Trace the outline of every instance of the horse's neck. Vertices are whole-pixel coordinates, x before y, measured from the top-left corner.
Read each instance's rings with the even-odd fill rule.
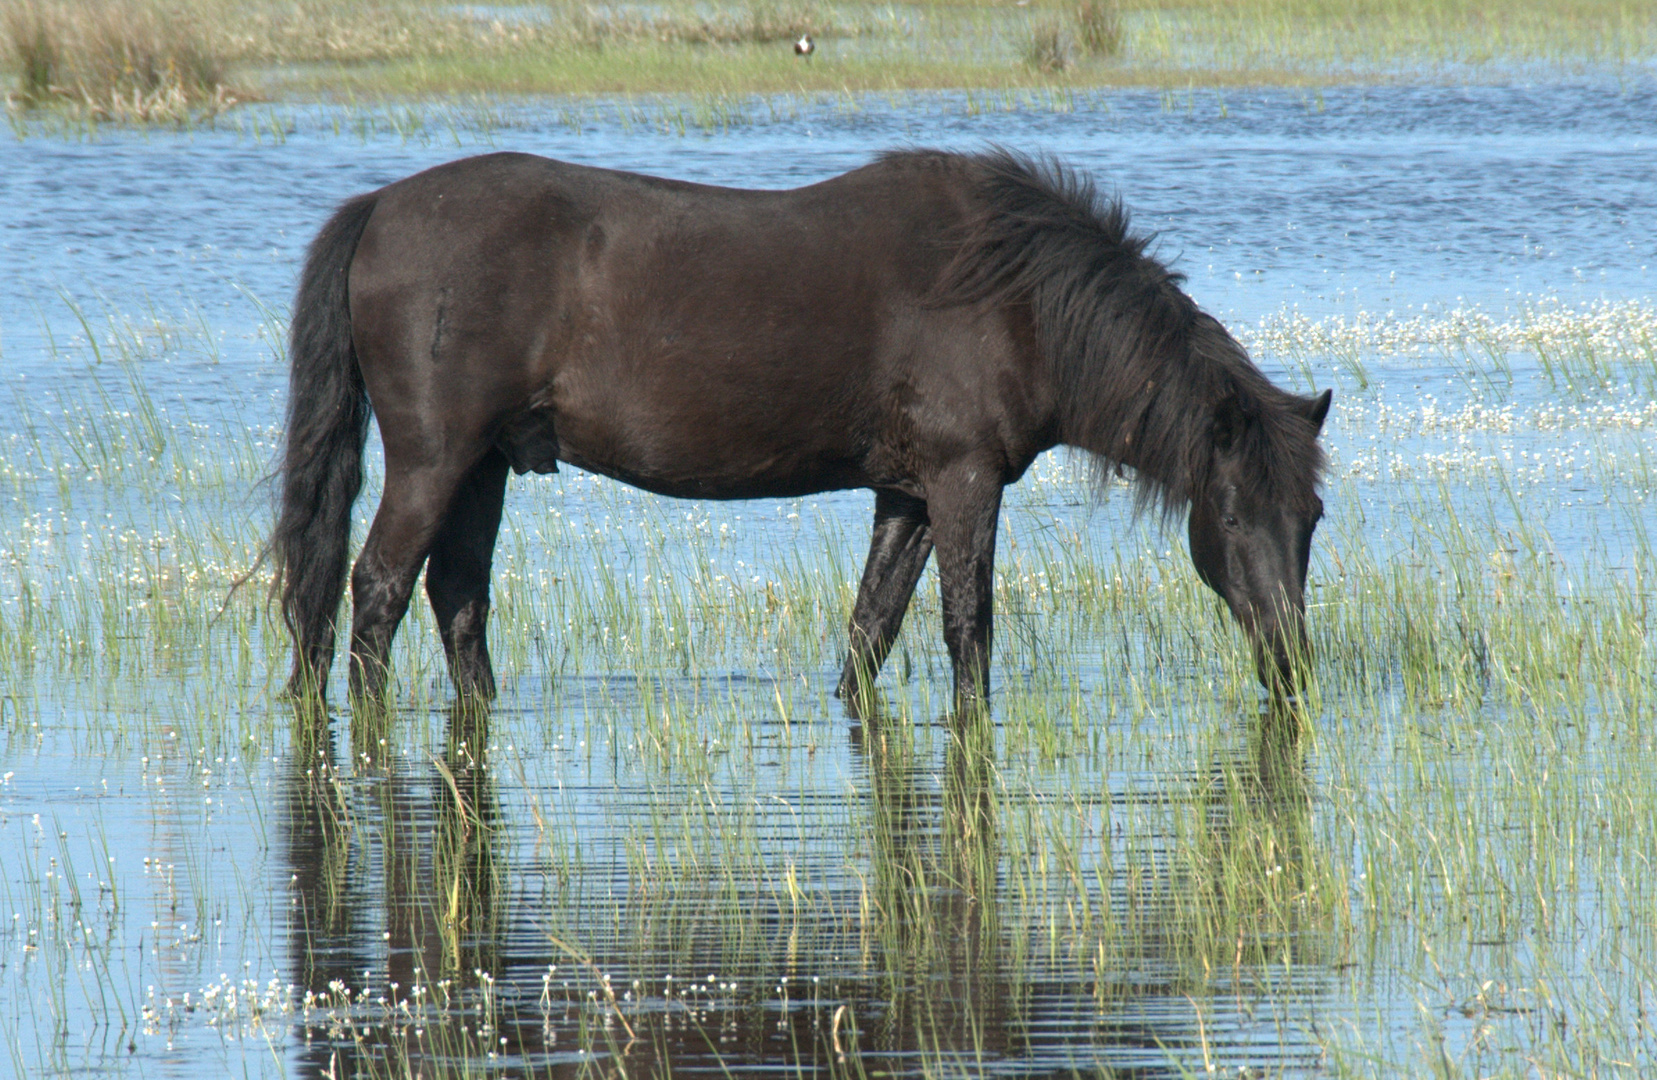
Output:
[[[1131,470],[1133,481],[1156,500],[1171,498],[1177,502],[1192,488],[1182,431],[1169,430],[1168,415],[1190,416],[1194,420],[1204,409],[1194,397],[1187,403],[1166,397],[1178,390],[1176,386],[1160,387],[1158,380],[1148,375],[1123,382],[1134,389],[1125,391],[1118,397],[1098,402],[1093,415],[1070,415],[1064,424],[1064,443],[1082,449],[1107,463],[1120,476]],[[1073,409],[1084,400],[1085,394],[1070,403]]]

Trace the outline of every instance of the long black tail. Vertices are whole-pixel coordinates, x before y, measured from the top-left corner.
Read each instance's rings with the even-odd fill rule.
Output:
[[[354,348],[347,287],[350,262],[377,201],[371,193],[346,202],[312,241],[298,290],[290,332],[290,386],[282,467],[281,507],[269,548],[277,560],[272,592],[280,594],[283,618],[294,641],[294,665],[288,691],[298,697],[321,696],[334,655],[337,619],[348,572],[351,510],[363,482],[362,460],[371,413]]]

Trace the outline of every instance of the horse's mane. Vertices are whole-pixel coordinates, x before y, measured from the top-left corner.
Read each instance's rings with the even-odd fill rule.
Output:
[[[1059,386],[1061,440],[1093,453],[1102,477],[1121,466],[1132,468],[1140,506],[1157,505],[1166,517],[1179,513],[1206,488],[1217,431],[1224,428],[1251,467],[1246,471],[1258,494],[1295,507],[1310,504],[1324,460],[1302,400],[1272,385],[1218,321],[1205,313],[1179,288],[1184,279],[1146,253],[1153,236],[1133,232],[1121,202],[1100,197],[1090,179],[1052,160],[1033,160],[1000,149],[957,158],[974,188],[979,209],[969,224],[940,287],[945,302],[1027,302],[1041,344],[1054,368]]]

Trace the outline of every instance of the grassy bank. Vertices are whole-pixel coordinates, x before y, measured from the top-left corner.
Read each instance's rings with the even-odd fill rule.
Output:
[[[339,95],[426,96],[452,94],[807,93],[962,87],[1295,84],[1411,78],[1475,80],[1523,70],[1629,69],[1657,57],[1657,4],[1650,0],[1356,0],[1191,0],[1031,0],[1027,3],[932,0],[905,4],[756,0],[718,8],[691,3],[589,5],[562,0],[539,4],[456,5],[422,0],[171,0],[0,0],[0,41],[9,101],[14,108],[56,105],[107,118],[172,120],[221,110],[239,101]],[[792,42],[811,33],[817,46],[809,60],[795,56]]]

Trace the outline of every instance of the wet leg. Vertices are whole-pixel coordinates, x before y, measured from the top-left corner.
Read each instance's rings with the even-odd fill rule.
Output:
[[[457,491],[431,549],[426,572],[426,590],[437,622],[452,680],[461,699],[493,699],[496,689],[486,638],[492,556],[501,519],[508,469],[507,458],[497,449],[492,449],[469,473]]]
[[[875,520],[870,550],[849,626],[850,648],[836,692],[838,696],[853,699],[869,691],[898,633],[908,606],[933,547],[925,502],[899,492],[878,490],[875,497]]]
[[[466,469],[447,465],[409,469],[389,464],[384,494],[367,538],[352,573],[353,620],[351,646],[350,691],[354,700],[374,702],[382,698],[387,683],[389,650],[395,631],[406,610],[420,571]]]
[[[945,639],[954,670],[956,715],[963,716],[986,707],[990,688],[990,663],[993,623],[994,553],[1002,488],[999,476],[990,469],[960,467],[951,470],[929,486],[928,504],[938,556]]]

